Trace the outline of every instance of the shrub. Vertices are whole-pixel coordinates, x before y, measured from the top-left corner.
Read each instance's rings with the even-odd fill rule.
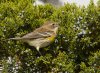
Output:
[[[44,6],[33,6],[33,4],[32,0],[25,0],[27,1],[21,0],[17,0],[15,1],[11,0],[5,1],[1,0],[0,3],[0,63],[3,68],[2,72],[5,73],[9,72],[12,73],[16,72],[20,73],[25,72],[23,73],[42,72],[59,72],[78,73],[91,73],[89,72],[95,73],[96,71],[96,73],[100,72],[100,27],[100,1],[98,1],[98,5],[96,7],[94,4],[92,0],[87,8],[83,7],[78,7],[74,4],[66,4],[65,6],[58,8],[53,7],[53,6],[48,4]],[[8,40],[8,39],[13,37],[20,36],[20,37],[29,32],[41,26],[46,20],[51,20],[55,21],[60,22],[60,26],[58,34],[54,42],[50,45],[49,46],[42,49],[40,49],[40,51],[42,54],[42,56],[39,55],[39,54],[34,47],[32,47],[25,43],[23,43],[20,41],[16,41]]]

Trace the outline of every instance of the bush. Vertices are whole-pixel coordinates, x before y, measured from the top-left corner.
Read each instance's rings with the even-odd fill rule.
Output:
[[[3,68],[2,72],[5,73],[13,73],[15,72],[22,73],[45,72],[49,72],[47,73],[54,72],[59,72],[78,73],[91,73],[89,72],[95,73],[99,73],[100,71],[100,1],[98,1],[98,5],[96,7],[94,4],[92,0],[87,8],[83,7],[78,7],[74,4],[66,4],[65,6],[58,8],[53,7],[53,6],[48,4],[44,6],[33,6],[33,1],[31,0],[25,0],[27,1],[21,0],[15,0],[17,1],[9,0],[3,1],[1,0],[0,3],[0,63]],[[58,34],[54,42],[50,45],[49,46],[39,50],[41,52],[43,56],[40,56],[39,54],[34,47],[32,47],[25,43],[23,43],[20,41],[16,41],[8,40],[8,39],[13,37],[22,36],[27,33],[32,31],[32,30],[37,28],[41,26],[46,20],[51,20],[55,21],[60,22],[60,26]]]

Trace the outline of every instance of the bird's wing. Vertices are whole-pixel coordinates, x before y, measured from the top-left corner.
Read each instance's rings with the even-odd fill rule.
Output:
[[[47,29],[42,28],[44,29],[39,29],[38,27],[38,29],[34,31],[23,36],[22,39],[31,39],[44,38],[51,36],[51,34],[54,32]]]

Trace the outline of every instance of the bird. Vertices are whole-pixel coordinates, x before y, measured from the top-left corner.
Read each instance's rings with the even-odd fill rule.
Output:
[[[25,35],[21,37],[10,38],[10,40],[20,40],[27,43],[31,46],[35,47],[38,52],[41,53],[39,52],[40,48],[43,48],[49,45],[54,41],[56,36],[57,36],[59,26],[57,22],[51,21],[46,21],[42,26],[36,29],[29,33],[28,33]]]

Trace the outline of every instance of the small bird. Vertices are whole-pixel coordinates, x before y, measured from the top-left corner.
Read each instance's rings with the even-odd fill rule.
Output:
[[[39,49],[47,46],[54,41],[56,36],[57,36],[58,28],[58,26],[59,28],[58,23],[52,21],[48,21],[46,22],[40,27],[35,30],[34,31],[27,34],[22,37],[12,38],[9,39],[12,40],[22,40],[22,41],[27,43],[31,46],[34,46],[40,54]]]

